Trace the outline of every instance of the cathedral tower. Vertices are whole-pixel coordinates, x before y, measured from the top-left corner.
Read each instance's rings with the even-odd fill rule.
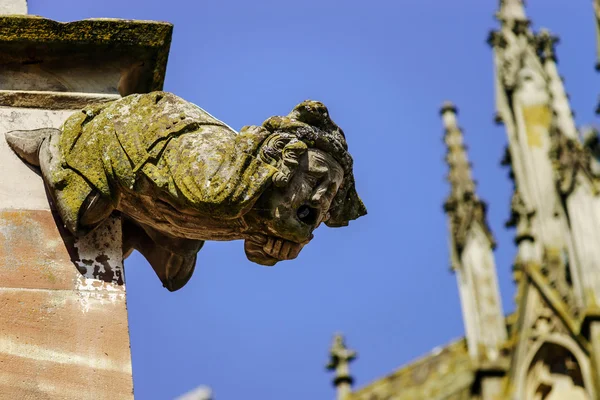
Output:
[[[560,393],[571,396],[581,392],[593,399],[599,375],[594,372],[594,358],[586,355],[589,350],[593,355],[600,350],[590,338],[589,317],[594,315],[597,294],[600,248],[591,244],[600,236],[600,219],[594,216],[595,193],[589,158],[578,139],[578,133],[563,82],[558,73],[555,46],[559,39],[546,30],[534,33],[529,27],[522,0],[501,0],[497,17],[501,26],[490,35],[489,43],[494,48],[497,121],[504,124],[509,139],[505,163],[510,166],[514,184],[511,218],[508,225],[516,226],[518,251],[514,266],[517,288],[516,311],[511,321],[511,330],[507,348],[511,355],[511,363],[505,384],[504,397],[512,399],[533,399],[539,393]]]
[[[507,135],[507,144],[503,164],[509,168],[514,187],[507,227],[516,227],[515,242],[517,250],[513,265],[513,275],[516,286],[515,312],[505,318],[501,305],[493,253],[494,241],[486,220],[486,206],[477,195],[454,104],[445,103],[441,111],[444,126],[451,191],[444,205],[450,227],[450,257],[457,278],[465,328],[465,338],[434,350],[429,354],[350,394],[346,400],[369,400],[376,398],[399,400],[427,399],[518,400],[591,400],[600,398],[600,136],[596,129],[579,130],[576,125],[564,83],[558,71],[558,58],[555,48],[560,39],[544,29],[534,32],[526,15],[523,0],[499,0],[498,18],[499,28],[491,33],[488,41],[494,51],[496,111],[496,122],[503,124]],[[598,37],[598,56],[600,61],[600,0],[593,0]]]

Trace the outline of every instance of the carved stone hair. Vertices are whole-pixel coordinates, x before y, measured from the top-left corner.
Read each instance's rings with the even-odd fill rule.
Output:
[[[244,127],[245,131],[252,129],[264,129],[271,133],[261,147],[260,158],[265,162],[278,167],[279,171],[273,178],[274,185],[285,186],[293,175],[298,164],[297,159],[309,148],[319,149],[331,155],[342,167],[344,171],[344,178],[330,209],[330,218],[325,224],[334,227],[347,226],[348,222],[366,214],[366,208],[356,192],[353,171],[353,160],[349,153],[344,133],[331,119],[327,108],[320,102],[307,100],[298,105],[285,117],[275,116],[266,120],[261,127]]]

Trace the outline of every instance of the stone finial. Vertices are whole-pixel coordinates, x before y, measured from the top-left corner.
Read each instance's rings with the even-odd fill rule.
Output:
[[[538,54],[542,61],[550,60],[557,61],[555,49],[555,45],[560,42],[559,37],[552,34],[549,30],[545,29],[541,29],[539,34],[535,37],[536,49]]]
[[[499,20],[504,21],[527,21],[527,19],[524,7],[524,0],[500,0],[499,9],[496,15]]]
[[[344,336],[340,333],[335,335],[330,351],[330,360],[327,365],[327,369],[335,371],[335,374],[333,382],[338,391],[338,400],[342,400],[350,393],[350,389],[353,382],[353,378],[350,374],[349,367],[350,362],[354,360],[357,356],[356,352],[347,348],[345,342]]]
[[[212,400],[213,398],[212,391],[209,387],[205,386],[200,386],[176,398],[175,400]]]
[[[456,115],[458,114],[458,110],[456,106],[450,101],[444,101],[444,103],[443,103],[440,111],[441,115],[444,115],[447,111]]]
[[[27,0],[0,0],[0,15],[25,15],[28,13],[27,4]]]

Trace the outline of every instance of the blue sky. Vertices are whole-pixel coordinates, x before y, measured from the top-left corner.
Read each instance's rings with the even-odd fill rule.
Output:
[[[197,104],[236,129],[248,124],[258,124],[271,115],[285,115],[296,104],[308,98],[325,102],[334,120],[345,130],[353,157],[358,190],[370,213],[343,229],[320,228],[297,260],[281,263],[270,269],[247,262],[241,242],[207,243],[199,255],[195,275],[185,288],[173,294],[163,289],[147,262],[136,253],[125,262],[135,393],[137,399],[171,399],[203,383],[212,387],[218,400],[254,399],[271,400],[334,399],[331,377],[324,369],[333,332],[344,331],[349,345],[360,353],[352,368],[358,387],[382,376],[434,348],[464,334],[455,279],[449,271],[447,224],[441,206],[448,191],[439,107],[446,98],[457,103],[481,197],[490,202],[489,219],[499,244],[496,257],[505,312],[513,310],[513,289],[510,270],[514,254],[513,233],[504,229],[511,193],[508,172],[499,165],[506,139],[503,129],[493,124],[494,104],[492,54],[485,42],[489,30],[497,25],[493,17],[498,1],[462,0],[407,0],[358,2],[353,0],[256,1],[116,0],[29,0],[30,13],[61,21],[106,17],[168,21],[175,24],[165,89]],[[580,125],[594,122],[599,77],[595,72],[595,35],[591,1],[542,0],[529,2],[528,13],[536,29],[545,26],[562,37],[558,48],[559,64]]]

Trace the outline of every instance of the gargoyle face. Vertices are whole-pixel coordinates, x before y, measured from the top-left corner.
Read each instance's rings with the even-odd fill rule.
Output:
[[[320,224],[328,219],[330,206],[343,180],[344,174],[342,167],[332,156],[323,151],[316,149],[310,149],[298,159],[298,166],[288,185],[282,188],[274,186],[264,192],[255,205],[253,211],[247,214],[247,221],[260,227],[261,232],[246,240],[245,248],[248,259],[263,265],[271,266],[279,261],[296,258],[303,246],[312,239],[312,233]]]

